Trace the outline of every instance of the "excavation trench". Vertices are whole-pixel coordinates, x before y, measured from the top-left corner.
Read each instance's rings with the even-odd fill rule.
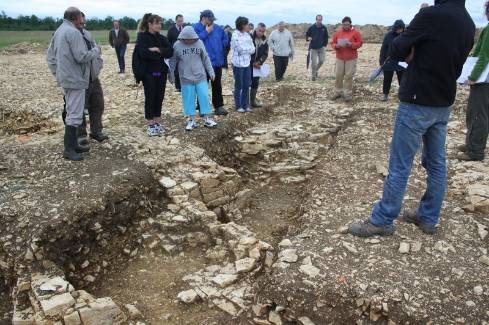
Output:
[[[54,262],[77,289],[83,289],[99,297],[111,296],[118,305],[132,304],[139,308],[149,324],[205,324],[218,323],[231,317],[209,308],[206,304],[183,304],[176,301],[176,294],[189,287],[182,277],[211,265],[233,262],[235,258],[228,252],[215,250],[223,241],[210,232],[204,221],[187,214],[181,221],[181,213],[172,200],[172,190],[165,190],[154,181],[165,171],[149,170],[125,161],[121,158],[120,166],[113,166],[104,173],[104,177],[119,175],[117,170],[135,170],[134,175],[122,176],[121,182],[111,183],[102,200],[95,205],[83,201],[72,211],[62,211],[71,215],[61,223],[45,224],[35,240],[35,249],[30,246],[35,259],[46,259]],[[319,126],[309,123],[310,90],[282,87],[270,92],[271,104],[243,118],[233,116],[221,123],[218,129],[203,136],[200,131],[176,135],[184,145],[196,145],[205,150],[205,154],[222,167],[236,170],[239,176],[234,188],[235,198],[223,204],[209,203],[207,207],[213,210],[221,223],[233,223],[245,226],[258,238],[277,248],[278,243],[287,235],[300,231],[304,227],[301,223],[302,204],[308,197],[307,183],[314,172],[315,163],[334,143],[334,136],[350,118],[350,113],[340,112],[338,123],[326,123]],[[30,305],[27,296],[17,295],[18,309]],[[12,271],[6,282],[11,286],[15,283],[16,275]],[[264,276],[264,272],[256,272],[253,277]],[[83,176],[86,171],[81,170],[76,174]],[[88,192],[98,189],[95,184]],[[106,164],[101,158],[97,163]]]
[[[210,301],[206,304],[184,304],[175,300],[177,292],[188,289],[188,284],[181,279],[188,275],[215,264],[224,265],[228,262],[233,262],[235,258],[229,252],[216,255],[214,249],[221,240],[204,231],[205,226],[201,225],[192,229],[178,227],[174,229],[159,229],[160,233],[174,240],[168,245],[159,250],[144,248],[134,257],[121,256],[117,263],[113,263],[102,278],[87,289],[99,296],[109,296],[121,304],[131,303],[137,306],[150,324],[208,324],[228,321],[234,317],[218,311]],[[220,124],[218,129],[204,135],[198,130],[189,134],[181,132],[177,135],[184,145],[196,145],[204,149],[207,156],[222,166],[235,169],[239,175],[236,199],[227,204],[209,207],[216,213],[221,223],[234,223],[245,226],[259,238],[275,247],[290,230],[300,228],[300,216],[302,202],[307,196],[305,175],[309,173],[305,170],[295,170],[289,173],[305,176],[301,181],[284,184],[280,179],[280,174],[266,173],[257,169],[258,165],[267,159],[263,153],[246,157],[240,156],[242,145],[236,139],[243,135],[249,134],[249,130],[261,125],[272,125],[278,115],[283,115],[286,120],[288,115],[276,110],[287,103],[287,91],[280,89],[273,97],[275,103],[256,111],[245,119],[232,117]],[[139,225],[131,232],[145,236]],[[287,147],[285,143],[277,143],[273,146]],[[260,277],[264,273],[258,272],[253,277]],[[283,158],[284,152],[279,157]]]

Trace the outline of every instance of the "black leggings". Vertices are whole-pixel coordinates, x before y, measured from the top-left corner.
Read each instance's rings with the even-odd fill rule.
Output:
[[[383,94],[385,95],[389,94],[391,88],[392,78],[393,80],[394,71],[384,71],[383,90]],[[398,82],[400,86],[402,78],[403,72],[403,71],[396,71]]]
[[[145,120],[151,120],[155,118],[161,117],[162,103],[164,98],[167,79],[167,74],[163,72],[160,76],[154,76],[151,74],[146,74],[143,79],[144,92],[145,98]]]

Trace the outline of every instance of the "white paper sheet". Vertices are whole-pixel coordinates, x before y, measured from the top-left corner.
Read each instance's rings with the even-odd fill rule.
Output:
[[[398,65],[406,69],[407,69],[408,65],[408,63],[404,62],[400,61],[402,62],[398,62]]]
[[[266,64],[263,64],[260,69],[254,68],[253,69],[253,77],[268,77],[270,73],[270,65]]]
[[[477,57],[468,57],[463,67],[462,73],[461,74],[457,81],[460,84],[464,84],[467,80],[476,64],[478,59]],[[476,82],[477,83],[483,83],[487,81],[489,73],[489,65],[486,66],[486,67],[479,78]]]

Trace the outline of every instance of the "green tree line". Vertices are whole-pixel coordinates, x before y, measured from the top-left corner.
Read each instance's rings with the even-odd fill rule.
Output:
[[[40,18],[35,15],[21,15],[16,18],[7,16],[3,10],[0,15],[0,30],[17,31],[55,30],[63,22],[63,18],[58,18],[48,17]],[[103,19],[95,18],[87,18],[87,30],[108,30],[112,28],[112,24],[115,18],[111,16],[108,16]],[[136,19],[125,16],[117,19],[124,28],[131,30],[136,30],[138,22]],[[174,23],[173,20],[162,18],[162,29],[166,30]]]

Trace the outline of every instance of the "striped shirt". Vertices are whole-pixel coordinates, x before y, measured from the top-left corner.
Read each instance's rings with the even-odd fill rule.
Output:
[[[251,55],[255,53],[255,47],[252,39],[249,33],[236,30],[233,32],[231,40],[232,61],[233,67],[242,67],[244,68],[249,66],[251,59]]]

